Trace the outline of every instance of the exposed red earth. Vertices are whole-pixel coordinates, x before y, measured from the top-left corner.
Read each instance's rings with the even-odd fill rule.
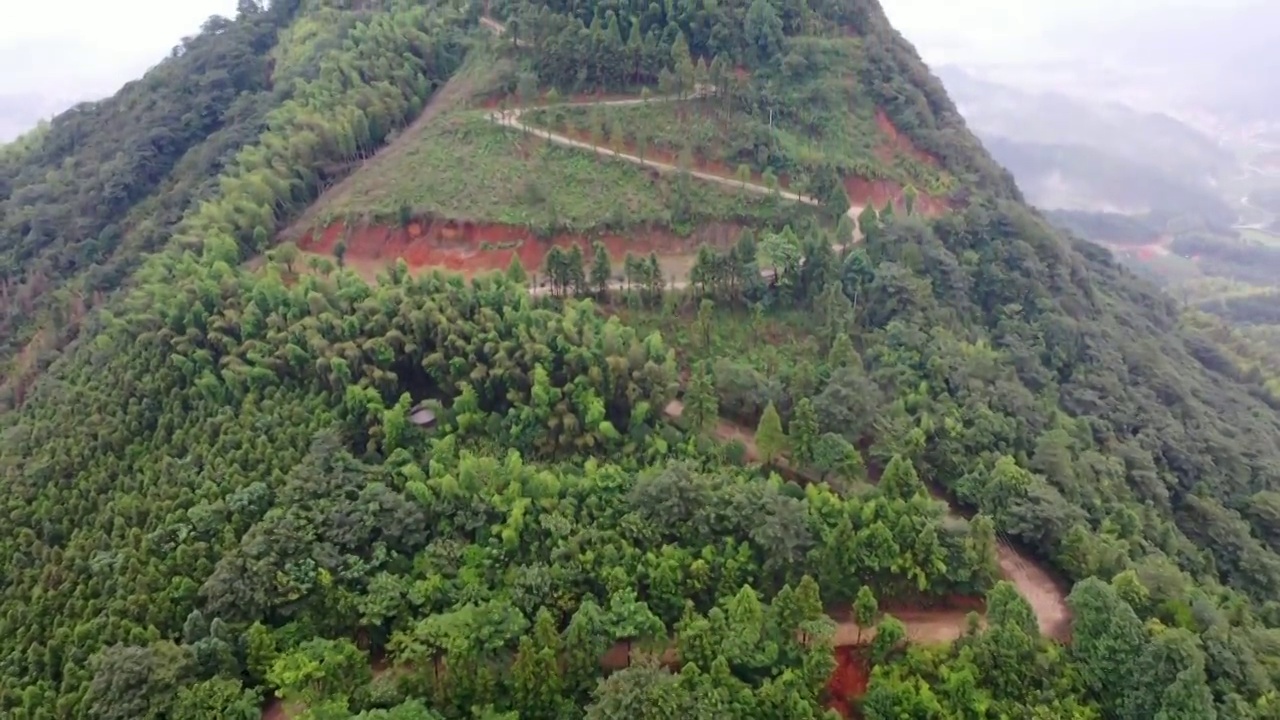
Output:
[[[411,269],[439,268],[470,274],[505,269],[517,254],[526,268],[540,268],[549,249],[577,244],[587,251],[592,240],[601,240],[615,259],[631,254],[689,255],[702,243],[724,248],[735,242],[742,228],[725,222],[703,226],[686,238],[663,229],[640,229],[624,235],[607,234],[596,237],[565,233],[543,241],[526,228],[495,223],[448,220],[419,220],[403,228],[374,225],[350,227],[340,223],[303,235],[299,248],[318,254],[331,254],[339,241],[345,241],[347,259],[388,263],[402,257]],[[1059,641],[1068,638],[1070,621],[1065,588],[1036,559],[1003,542],[998,547],[999,569],[1031,604],[1042,633]],[[863,651],[875,634],[875,628],[862,628],[849,619],[848,609],[834,609],[829,612],[837,622],[834,640],[837,667],[828,686],[832,708],[851,718],[853,702],[865,692],[870,676],[870,664]],[[981,599],[956,597],[927,606],[889,604],[881,609],[905,623],[909,642],[924,644],[948,643],[960,637],[967,629],[969,613],[985,611]],[[880,207],[891,201],[901,209],[904,188],[895,182],[847,178],[844,183],[855,209],[870,204]],[[877,152],[884,160],[903,153],[937,168],[939,161],[914,147],[882,111],[877,113],[877,125],[889,142]],[[742,442],[748,460],[759,460],[752,429],[721,419],[713,432],[721,440]],[[629,666],[634,650],[629,643],[618,643],[601,658],[602,668],[615,671]],[[728,168],[712,163],[696,163],[693,169],[707,180],[742,185]],[[916,198],[915,212],[935,217],[951,209],[946,200],[921,194]],[[635,98],[595,95],[571,97],[570,104],[629,103]],[[262,720],[286,720],[291,716],[278,699],[271,698],[263,709]],[[548,141],[580,147],[586,138],[542,131]],[[645,165],[674,165],[676,160],[650,150]],[[678,419],[684,408],[678,400],[665,407],[665,415]],[[594,150],[627,160],[633,151],[622,146],[615,150]],[[680,662],[674,648],[667,648],[660,660],[674,666]],[[518,110],[494,115],[501,124],[514,123]],[[490,98],[484,106],[497,109],[513,99]],[[1167,238],[1151,252],[1168,254]],[[486,17],[486,24],[501,34],[502,25]],[[384,664],[376,665],[375,674],[388,671]],[[878,479],[874,468],[868,468],[873,481]],[[935,498],[947,501],[934,487]],[[746,184],[758,187],[759,177]],[[786,178],[779,179],[785,192]],[[950,504],[949,512],[959,514]]]
[[[375,225],[347,227],[339,222],[319,232],[306,234],[298,245],[303,251],[330,255],[339,241],[346,241],[346,258],[388,264],[402,257],[411,270],[435,268],[459,272],[469,276],[492,270],[504,270],[517,254],[525,268],[533,271],[542,266],[545,257],[552,247],[567,248],[576,244],[589,254],[593,240],[602,241],[612,257],[618,262],[629,252],[637,256],[646,256],[652,252],[660,256],[691,255],[703,242],[715,248],[727,248],[737,240],[742,228],[730,223],[709,224],[698,228],[685,238],[663,228],[637,229],[625,235],[607,234],[592,236],[564,233],[549,239],[539,239],[527,228],[510,225],[443,220],[439,221],[416,221],[403,228]]]

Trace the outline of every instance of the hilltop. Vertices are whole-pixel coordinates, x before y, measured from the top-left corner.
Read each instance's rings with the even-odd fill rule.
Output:
[[[1056,232],[982,149],[940,84],[872,0],[727,2],[644,5],[311,0],[242,9],[112,99],[74,111],[0,155],[10,323],[28,334],[9,341],[14,408],[1,414],[0,713],[13,718],[452,718],[497,719],[716,718],[1277,718],[1280,675],[1280,424],[1252,351],[1120,266],[1109,251]],[[34,346],[62,349],[48,365],[28,357]]]
[[[635,251],[656,250],[669,273],[683,275],[700,243],[727,248],[744,226],[832,229],[847,214],[851,226],[866,206],[936,215],[960,201],[967,192],[960,178],[990,178],[1007,193],[1017,192],[999,171],[947,132],[957,119],[953,112],[922,122],[912,104],[930,102],[922,95],[878,104],[875,93],[889,97],[875,74],[893,72],[893,47],[867,53],[865,38],[841,31],[836,23],[782,27],[760,43],[788,41],[788,63],[763,63],[765,49],[748,50],[745,38],[713,38],[704,31],[672,34],[667,24],[619,18],[614,14],[582,19],[594,56],[613,58],[601,64],[557,45],[562,21],[540,17],[528,6],[492,7],[485,21],[494,38],[471,55],[470,65],[427,111],[434,121],[410,131],[319,200],[284,236],[309,250],[330,251],[341,238],[345,255],[359,267],[407,258],[412,268],[437,266],[474,271],[504,267],[513,253],[536,269],[550,247],[604,239],[612,249],[619,234],[644,235]],[[945,152],[963,161],[952,170],[944,169],[938,155]]]

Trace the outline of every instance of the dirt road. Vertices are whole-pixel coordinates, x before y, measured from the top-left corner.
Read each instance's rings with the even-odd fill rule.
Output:
[[[1064,641],[1069,631],[1070,617],[1065,602],[1065,591],[1051,575],[1033,560],[1008,544],[1000,543],[998,550],[999,566],[1004,577],[1015,585],[1032,607],[1043,635]],[[910,610],[894,608],[888,611],[905,625],[908,642],[916,644],[945,644],[960,638],[967,628],[969,610],[948,608]],[[849,620],[837,619],[833,643],[838,648],[869,644],[874,639],[876,627],[863,628]],[[713,434],[722,441],[738,440],[746,447],[748,459],[755,461],[760,457],[754,441],[754,434],[741,426],[720,418]],[[601,658],[602,667],[611,670],[623,669],[630,664],[631,644],[619,642]],[[292,716],[278,699],[272,698],[264,707],[261,720],[288,720]],[[682,416],[684,407],[678,399],[665,405],[664,415],[676,420]],[[663,653],[662,662],[672,666],[680,661],[674,648],[669,648]]]
[[[1002,575],[1016,587],[1032,607],[1042,634],[1060,640],[1067,639],[1070,628],[1070,615],[1066,603],[1066,590],[1037,560],[1006,542],[998,543],[997,558]],[[962,636],[966,626],[966,611],[944,610],[923,610],[893,613],[907,625],[908,636],[913,642],[934,643],[948,642]],[[722,441],[738,440],[746,447],[748,460],[757,460],[759,456],[753,433],[749,429],[720,418],[713,434]],[[853,644],[849,637],[857,638],[859,630],[854,623],[842,623],[838,628],[837,646]],[[663,410],[669,418],[678,419],[683,414],[683,403],[674,399]],[[948,505],[948,512],[958,517],[959,513],[939,491],[933,495]],[[862,630],[862,638],[865,643],[868,630]]]
[[[821,202],[812,197],[735,178],[693,169],[683,170],[677,166],[598,146],[555,132],[522,124],[519,119],[527,110],[551,107],[628,106],[659,102],[678,102],[696,99],[714,91],[713,87],[701,86],[687,97],[662,96],[653,98],[632,98],[613,100],[570,102],[526,108],[518,108],[489,113],[488,119],[496,124],[521,131],[555,144],[591,152],[601,156],[613,158],[629,162],[664,173],[687,172],[691,177],[764,196],[776,195],[780,198],[812,206],[821,206]],[[853,233],[852,242],[858,242],[861,237],[858,227],[858,216],[863,210],[864,206],[851,206],[845,215],[852,221]],[[505,34],[505,25],[485,15],[480,22],[498,35]]]

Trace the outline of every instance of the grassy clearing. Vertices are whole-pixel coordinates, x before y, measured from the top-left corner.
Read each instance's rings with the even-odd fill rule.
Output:
[[[414,143],[379,165],[376,172],[362,172],[352,178],[347,192],[327,207],[320,223],[339,219],[390,222],[408,212],[416,216],[432,216],[520,225],[548,233],[559,231],[619,230],[644,224],[690,229],[698,223],[717,220],[763,221],[785,219],[789,214],[810,212],[783,201],[722,188],[695,179],[656,175],[630,162],[599,157],[582,150],[557,146],[489,122],[482,112],[460,112],[439,118],[417,136]]]
[[[876,125],[874,104],[853,102],[839,113],[821,114],[809,128],[778,118],[770,129],[768,120],[737,109],[727,108],[724,100],[715,97],[681,102],[658,102],[620,106],[561,106],[530,111],[525,116],[532,125],[585,137],[593,136],[633,149],[645,146],[647,150],[671,158],[686,152],[699,164],[733,175],[742,164],[759,174],[767,170],[791,176],[793,184],[803,185],[812,169],[831,163],[845,175],[873,179],[885,179],[942,193],[947,183],[938,171],[904,153],[893,153],[891,163],[881,159],[890,141]]]
[[[439,118],[450,113],[478,106],[514,67],[509,59],[498,57],[486,45],[478,44],[469,54],[467,60],[451,80],[436,92],[418,117],[350,175],[323,193],[281,236],[295,240],[308,230],[323,227],[336,219],[359,215],[359,195],[377,195],[400,181],[407,163],[404,155],[426,141]]]

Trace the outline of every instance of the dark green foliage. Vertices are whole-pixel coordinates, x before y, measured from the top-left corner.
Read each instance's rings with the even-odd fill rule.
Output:
[[[544,82],[579,91],[654,84],[687,96],[701,78],[723,84],[741,64],[762,81],[735,93],[765,127],[801,105],[776,106],[763,92],[836,44],[859,51],[849,70],[900,129],[966,184],[954,213],[929,221],[909,207],[862,214],[865,243],[838,253],[824,229],[796,224],[746,230],[731,249],[701,251],[690,292],[670,292],[655,254],[623,262],[631,325],[573,297],[601,291],[605,266],[576,245],[548,256],[551,298],[518,285],[520,271],[468,281],[436,275],[413,278],[398,264],[372,287],[344,268],[300,275],[283,247],[255,271],[240,266],[286,219],[400,126],[456,67],[464,46],[458,33],[481,9],[393,1],[345,10],[319,3],[254,12],[189,48],[239,43],[245,27],[264,33],[242,62],[262,70],[269,38],[288,24],[290,42],[275,43],[273,87],[231,82],[208,106],[220,113],[232,94],[270,95],[241,118],[202,119],[181,143],[188,154],[224,129],[256,129],[215,146],[236,155],[198,197],[153,192],[183,173],[130,156],[118,167],[74,116],[0,160],[32,167],[2,189],[21,206],[3,240],[24,278],[84,240],[76,230],[150,218],[147,201],[181,205],[187,220],[33,388],[20,409],[0,415],[0,475],[5,485],[0,542],[0,714],[14,719],[244,717],[267,692],[304,704],[316,718],[819,718],[833,659],[825,599],[876,625],[871,686],[860,709],[867,718],[1275,718],[1280,423],[1255,382],[1203,327],[1186,324],[1175,302],[1118,268],[1107,253],[1056,236],[981,152],[938,85],[872,1],[752,3],[499,6],[513,43]],[[996,576],[997,541],[1022,541],[1076,584],[1069,644],[1041,638],[1032,606]],[[878,606],[987,591],[988,625],[934,649],[908,646],[908,626]],[[126,174],[121,196],[99,212],[65,204],[112,186],[77,180],[37,198],[44,171],[60,172],[83,131],[85,158]],[[745,465],[746,445],[717,448],[721,415],[758,429],[755,451],[794,483]],[[692,431],[668,424],[661,414],[683,383]],[[830,212],[840,208],[839,185],[820,165],[810,177]],[[972,521],[948,516],[933,491],[980,511]],[[175,61],[148,92],[162,97],[187,70]],[[683,667],[659,666],[674,632]],[[170,122],[126,113],[145,132]],[[393,666],[375,679],[368,650]],[[169,234],[176,216],[149,226]]]
[[[328,9],[299,17],[289,43],[276,45],[277,33],[293,20],[300,2],[287,0],[262,10],[253,2],[242,3],[238,19],[210,18],[201,34],[184,42],[182,50],[108,100],[81,105],[57,117],[28,152],[0,155],[0,280],[6,288],[0,306],[0,360],[13,400],[21,401],[33,372],[53,359],[49,355],[79,331],[87,309],[121,286],[147,253],[158,251],[176,234],[194,248],[207,241],[228,262],[264,249],[280,222],[301,209],[418,112],[432,91],[457,68],[462,54],[456,13],[403,1],[388,3],[387,11],[371,16]],[[26,356],[8,364],[26,345]]]

